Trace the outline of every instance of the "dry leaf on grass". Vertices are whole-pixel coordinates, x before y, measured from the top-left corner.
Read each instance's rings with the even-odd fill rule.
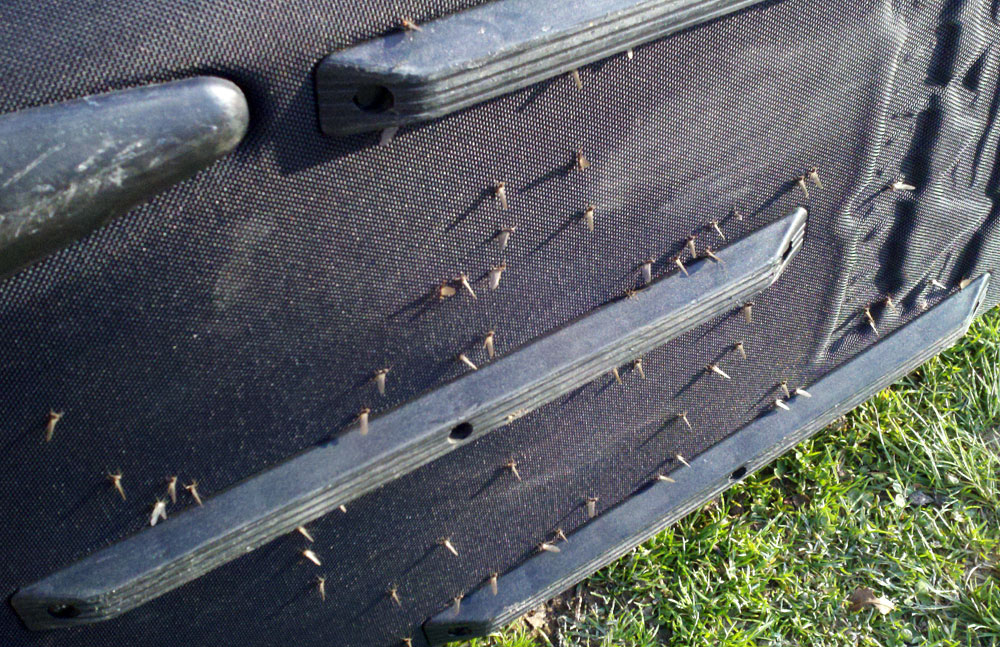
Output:
[[[850,605],[849,610],[852,612],[858,612],[868,607],[873,607],[879,611],[882,615],[888,614],[895,609],[895,605],[887,598],[875,596],[872,590],[864,587],[857,589],[849,598]]]
[[[546,608],[544,604],[529,611],[524,617],[525,622],[535,630],[541,630],[546,625],[547,617]]]
[[[935,498],[931,497],[920,490],[915,490],[909,495],[908,500],[911,505],[918,507],[926,506],[935,503]]]

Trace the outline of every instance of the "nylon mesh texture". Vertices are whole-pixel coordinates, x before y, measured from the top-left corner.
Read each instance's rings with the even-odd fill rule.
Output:
[[[484,363],[481,338],[492,328],[501,355],[619,296],[639,282],[638,264],[653,255],[657,276],[675,271],[669,260],[695,232],[700,248],[725,244],[707,225],[717,218],[729,241],[747,235],[803,203],[811,209],[805,245],[779,282],[756,300],[752,326],[734,311],[645,356],[646,381],[623,366],[624,387],[604,377],[309,525],[322,568],[301,559],[302,537],[289,535],[112,621],[68,631],[27,633],[9,608],[0,615],[0,642],[7,645],[391,645],[456,596],[527,558],[558,526],[568,533],[585,521],[584,498],[597,495],[599,510],[616,504],[682,455],[693,457],[770,407],[784,378],[793,386],[807,384],[876,340],[859,314],[891,291],[898,309],[874,308],[883,335],[945,296],[929,279],[949,285],[996,266],[997,27],[984,2],[772,1],[582,69],[583,90],[564,76],[422,126],[404,129],[384,148],[370,135],[330,140],[318,133],[312,84],[315,64],[334,49],[391,31],[401,15],[420,22],[476,3],[443,1],[104,2],[8,0],[0,10],[0,110],[7,111],[139,84],[211,72],[237,82],[251,101],[251,131],[237,152],[88,238],[0,285],[0,547],[0,591],[10,592],[141,530],[169,475],[198,480],[207,497],[344,430],[364,405],[376,415],[462,374],[458,351]],[[433,299],[435,285],[467,272],[480,298]],[[825,185],[805,201],[793,179],[815,165]],[[48,410],[66,411],[51,444],[40,441]],[[501,179],[508,185],[510,210],[500,211],[489,189]],[[104,475],[121,469],[128,500],[120,502]],[[507,265],[499,290],[488,290],[486,272],[501,261]],[[883,191],[899,175],[919,185],[916,194]],[[377,395],[370,376],[391,365],[386,397]],[[579,216],[588,203],[597,206],[595,233],[588,233]],[[505,252],[493,240],[500,227],[518,226]],[[578,147],[592,164],[585,173],[567,170]],[[715,360],[734,378],[730,383],[703,371]],[[318,573],[328,578],[325,604],[313,588]],[[520,484],[501,468],[512,457],[519,463]],[[436,544],[451,536],[457,558]],[[398,585],[402,609],[385,591]],[[749,360],[731,351],[743,339]],[[693,431],[675,418],[686,409]]]

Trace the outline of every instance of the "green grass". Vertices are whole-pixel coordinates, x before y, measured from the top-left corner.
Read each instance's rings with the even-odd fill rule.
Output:
[[[766,468],[578,586],[497,635],[470,644],[477,646],[527,647],[546,645],[640,646],[655,645],[796,645],[836,646],[875,645],[1000,645],[1000,360],[1000,311],[992,310],[975,323],[967,336],[957,345]],[[861,586],[892,601],[896,608],[884,616],[871,607],[852,613],[846,600]],[[935,501],[914,506],[916,490]]]

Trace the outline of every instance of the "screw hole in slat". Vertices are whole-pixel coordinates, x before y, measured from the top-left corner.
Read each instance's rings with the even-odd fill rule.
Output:
[[[81,615],[81,611],[75,606],[71,604],[53,604],[46,609],[50,615],[56,618],[65,619],[69,619],[77,617]]]
[[[383,86],[365,86],[359,88],[353,98],[355,105],[364,112],[373,113],[382,113],[392,108],[394,104],[394,96],[390,90]]]
[[[459,441],[467,439],[473,432],[473,426],[467,422],[463,422],[452,429],[449,435],[449,439],[453,441]]]

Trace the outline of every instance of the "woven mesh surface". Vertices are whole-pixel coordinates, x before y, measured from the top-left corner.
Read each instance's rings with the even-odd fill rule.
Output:
[[[897,309],[873,308],[883,335],[946,295],[930,279],[949,285],[997,266],[996,207],[997,30],[989,3],[785,0],[762,5],[580,70],[584,89],[559,77],[427,125],[405,129],[385,148],[371,135],[330,140],[318,133],[312,84],[315,63],[334,49],[388,32],[402,15],[419,22],[477,4],[447,0],[143,2],[7,0],[0,9],[0,112],[141,84],[211,72],[238,82],[251,102],[251,130],[238,151],[87,239],[0,284],[0,591],[6,594],[142,529],[170,474],[197,481],[207,497],[342,431],[365,405],[376,415],[463,373],[456,352],[485,362],[481,337],[492,328],[501,355],[637,286],[640,261],[655,256],[657,275],[673,271],[669,260],[695,232],[701,245],[725,245],[707,225],[716,218],[729,240],[748,234],[804,202],[811,208],[806,244],[780,281],[757,300],[751,327],[735,311],[644,357],[645,381],[625,370],[625,386],[600,379],[310,525],[323,568],[301,559],[302,538],[289,535],[113,621],[64,632],[28,633],[8,607],[0,613],[0,643],[7,645],[390,645],[461,593],[526,558],[557,526],[568,532],[585,521],[584,498],[597,495],[599,510],[615,504],[681,455],[694,456],[771,406],[781,380],[804,385],[876,340],[859,313],[891,292]],[[480,298],[433,299],[435,285],[467,272]],[[805,202],[792,178],[817,166],[825,186]],[[52,443],[40,442],[48,410],[66,411]],[[500,211],[489,190],[500,179],[508,185],[510,210]],[[128,500],[120,502],[103,475],[121,469]],[[916,195],[882,191],[899,175],[919,185]],[[488,290],[485,273],[501,261],[508,265],[499,290]],[[392,366],[385,398],[370,383],[374,369]],[[588,233],[579,216],[587,204],[597,204],[596,232]],[[500,227],[518,226],[504,253],[493,240]],[[579,147],[593,165],[583,173],[567,170]],[[703,373],[711,361],[722,363],[732,383]],[[501,468],[515,458],[524,482],[514,482]],[[315,575],[327,577],[326,603],[315,592]],[[458,558],[436,545],[451,536]],[[385,593],[398,585],[402,609]],[[748,361],[731,351],[744,339]],[[675,419],[686,409],[693,432]]]

